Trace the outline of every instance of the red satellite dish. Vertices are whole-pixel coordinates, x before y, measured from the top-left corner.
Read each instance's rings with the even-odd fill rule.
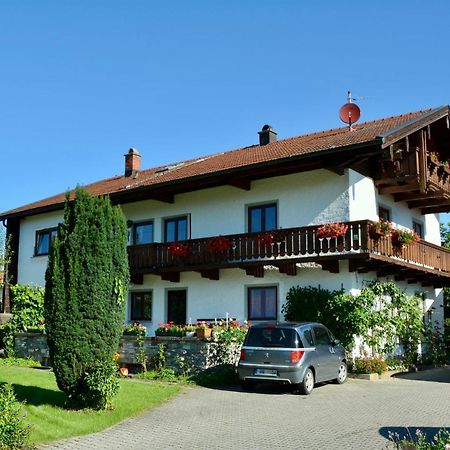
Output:
[[[360,108],[355,104],[350,102],[345,104],[340,108],[339,112],[339,116],[342,121],[350,125],[358,121],[360,117],[361,111],[360,113]]]

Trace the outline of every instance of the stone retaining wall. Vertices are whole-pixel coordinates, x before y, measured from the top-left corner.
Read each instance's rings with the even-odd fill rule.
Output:
[[[235,364],[238,358],[240,346],[235,344],[224,351],[220,349],[217,343],[211,340],[201,340],[195,337],[144,337],[144,348],[149,361],[158,353],[160,344],[164,345],[164,351],[167,367],[177,370],[180,367],[177,361],[177,357],[183,357],[186,364],[194,370],[202,370],[223,363],[228,363]],[[39,361],[44,365],[49,365],[49,353],[45,334],[31,333],[19,333],[15,335],[15,352],[18,357],[35,359]],[[118,352],[120,353],[119,363],[123,366],[128,365],[134,365],[138,364],[136,357],[138,349],[137,341],[135,336],[122,336],[120,340]]]

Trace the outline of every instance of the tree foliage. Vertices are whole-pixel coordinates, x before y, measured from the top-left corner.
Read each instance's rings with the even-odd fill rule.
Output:
[[[51,249],[46,277],[45,300],[45,320],[51,361],[59,388],[68,395],[70,401],[81,406],[100,407],[108,403],[91,400],[98,397],[98,390],[92,395],[85,391],[93,385],[92,374],[105,373],[98,369],[102,365],[109,366],[118,347],[124,315],[125,295],[129,280],[128,262],[126,247],[126,226],[125,219],[119,207],[112,207],[109,198],[93,197],[78,187],[73,201],[66,200],[64,216],[64,223],[59,225],[58,232]]]
[[[402,343],[406,354],[414,358],[419,343],[424,334],[424,327],[422,317],[421,299],[415,296],[407,296],[394,282],[387,282],[383,283],[375,281],[362,289],[359,295],[354,296],[343,291],[332,291],[311,287],[294,287],[289,290],[286,301],[282,311],[285,315],[285,319],[291,321],[316,321],[325,324],[348,350],[354,346],[354,336],[361,336],[366,344],[377,354],[387,354],[392,352],[398,342]]]
[[[43,287],[27,285],[15,285],[11,286],[12,302],[12,311],[13,315],[11,319],[3,325],[1,332],[3,335],[3,340],[5,348],[6,356],[10,357],[14,357],[14,333],[29,331],[29,328],[37,328],[43,325],[44,319],[44,292]]]

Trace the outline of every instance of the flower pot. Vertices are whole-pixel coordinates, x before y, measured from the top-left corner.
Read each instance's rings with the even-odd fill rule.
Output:
[[[203,329],[197,329],[195,333],[196,333],[197,338],[202,339],[210,338],[211,336],[212,330],[211,328],[207,328]]]
[[[119,370],[121,376],[126,377],[128,376],[128,368],[126,367],[121,367]]]

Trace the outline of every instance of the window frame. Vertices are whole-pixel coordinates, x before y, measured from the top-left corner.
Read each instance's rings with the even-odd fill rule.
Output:
[[[127,221],[127,233],[129,230],[130,234],[130,240],[129,242],[127,238],[127,246],[142,245],[147,245],[153,243],[154,243],[154,231],[155,227],[153,218],[148,220],[135,222],[131,221]],[[144,225],[152,225],[152,231],[151,242],[138,244],[136,242],[136,227],[142,226],[146,226]]]
[[[391,209],[383,205],[378,205],[378,215],[380,221],[382,219],[389,222],[393,221],[392,220],[392,216]],[[383,214],[384,211],[387,214]],[[386,215],[387,217],[387,218],[385,217]]]
[[[182,215],[175,216],[171,217],[168,217],[163,219],[163,237],[164,243],[168,243],[182,241],[191,239],[190,238],[190,215],[188,214],[184,214]],[[177,224],[176,231],[176,239],[169,241],[167,239],[167,226],[169,222],[175,222],[177,223],[182,220],[186,220],[186,238],[184,239],[179,239],[178,230],[178,226]]]
[[[247,232],[251,233],[252,232],[261,232],[270,231],[278,228],[279,213],[278,212],[278,201],[273,201],[271,202],[263,203],[252,205],[247,205]],[[263,225],[261,230],[255,231],[252,230],[252,216],[251,212],[257,209],[261,209],[261,225]],[[270,229],[267,228],[266,223],[266,210],[270,207],[275,207],[275,227]]]
[[[247,317],[249,321],[278,320],[278,285],[267,285],[263,286],[247,286]],[[271,289],[275,290],[275,317],[269,316],[267,314],[263,317],[258,317],[256,318],[251,315],[251,292],[257,289]]]
[[[412,229],[418,234],[421,239],[424,239],[425,233],[425,226],[424,222],[421,221],[413,218],[412,221]],[[417,231],[418,228],[420,228],[420,232]]]
[[[39,229],[41,230],[36,230],[35,237],[34,254],[32,255],[36,257],[43,256],[48,256],[50,253],[51,244],[52,244],[54,238],[56,237],[58,228],[56,227],[49,227],[51,228]],[[39,237],[44,235],[48,235],[49,239],[49,243],[47,252],[38,253],[39,243]]]
[[[143,291],[136,291],[130,292],[130,320],[135,321],[152,321],[153,313],[153,290],[147,290]],[[134,300],[136,296],[140,295],[144,296],[147,294],[151,294],[150,317],[146,317],[145,314],[144,301],[143,301],[138,315],[134,315],[136,308],[134,308]]]

